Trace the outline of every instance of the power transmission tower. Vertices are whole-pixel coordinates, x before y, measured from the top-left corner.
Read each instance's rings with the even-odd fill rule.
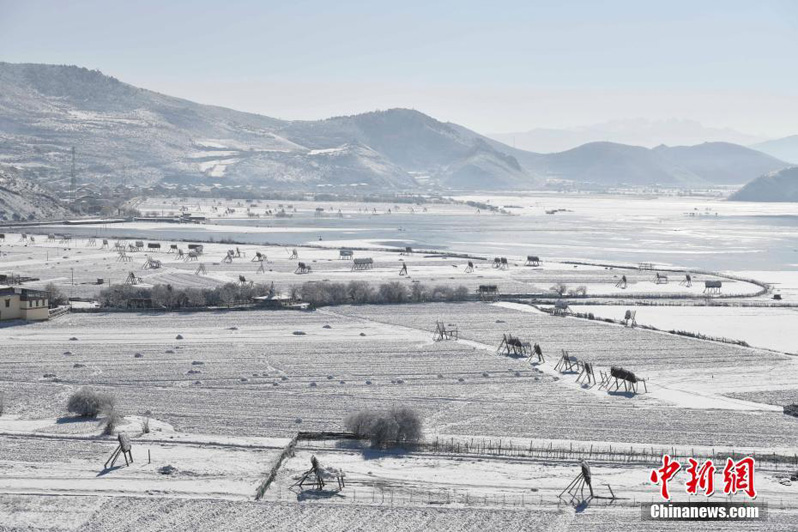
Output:
[[[75,148],[74,145],[71,149],[71,169],[70,186],[69,197],[72,204],[76,201],[76,196],[77,182],[75,162]]]

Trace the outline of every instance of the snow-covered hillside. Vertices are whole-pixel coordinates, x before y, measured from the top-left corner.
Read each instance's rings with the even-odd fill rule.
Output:
[[[78,181],[145,185],[161,183],[246,186],[288,190],[317,190],[321,187],[378,191],[409,191],[424,187],[460,190],[527,190],[542,185],[546,179],[577,181],[610,186],[617,184],[683,186],[744,183],[762,174],[783,168],[789,164],[746,147],[725,143],[708,143],[695,146],[646,148],[597,141],[560,153],[542,154],[516,149],[453,123],[442,122],[412,109],[391,109],[311,121],[288,121],[200,104],[138,88],[98,72],[72,66],[0,63],[0,162],[20,167],[23,177],[56,186],[68,180],[72,146],[77,150]],[[414,176],[425,176],[422,184]]]
[[[67,217],[68,213],[67,209],[55,198],[33,183],[17,177],[14,172],[0,168],[0,222],[7,221],[54,219]]]
[[[78,174],[80,181],[105,180],[142,185],[163,181],[176,182],[244,184],[274,188],[359,187],[384,190],[408,190],[418,185],[409,172],[422,170],[431,175],[469,155],[480,136],[472,132],[465,133],[415,111],[397,110],[311,122],[290,122],[186,101],[132,86],[96,71],[69,66],[0,63],[0,161],[19,167],[25,177],[57,184],[67,182],[73,145],[76,149]],[[507,180],[500,165],[495,166],[497,186]],[[487,175],[482,187],[493,188],[493,175]],[[522,171],[519,176],[533,182],[532,177]]]

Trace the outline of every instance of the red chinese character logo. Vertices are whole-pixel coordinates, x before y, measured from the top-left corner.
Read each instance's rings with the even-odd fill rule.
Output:
[[[672,461],[670,456],[666,454],[663,456],[662,467],[651,471],[650,479],[653,484],[661,483],[661,495],[663,499],[668,500],[671,498],[668,489],[668,482],[679,470],[681,466],[678,462]]]
[[[756,497],[756,491],[754,485],[754,473],[755,463],[754,459],[750,457],[746,457],[735,463],[732,458],[728,458],[723,472],[724,482],[724,494],[734,494],[739,491],[743,491],[752,499]]]
[[[698,462],[692,458],[689,459],[690,467],[686,470],[690,477],[686,484],[686,489],[687,493],[695,495],[699,489],[707,496],[711,496],[714,492],[714,474],[716,470],[712,460],[708,460],[698,469]]]

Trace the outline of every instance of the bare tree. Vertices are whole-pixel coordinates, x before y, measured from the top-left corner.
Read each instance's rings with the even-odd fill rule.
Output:
[[[455,300],[459,301],[463,301],[467,299],[469,295],[469,291],[468,288],[460,284],[459,286],[455,288],[455,292],[454,296]]]
[[[408,291],[406,285],[396,281],[380,285],[378,293],[378,303],[403,303],[407,301],[408,297]]]
[[[51,282],[45,286],[45,291],[48,292],[49,298],[49,302],[51,307],[55,307],[67,304],[68,300],[67,298],[60,288],[58,288],[55,284]]]
[[[116,410],[114,406],[110,406],[102,412],[103,418],[100,423],[103,428],[103,434],[108,435],[112,435],[117,428],[121,425],[125,418]]]
[[[82,417],[97,417],[100,413],[113,409],[116,400],[111,395],[94,391],[93,389],[87,387],[83,387],[70,396],[67,405],[68,411]]]
[[[370,410],[363,410],[349,415],[344,421],[344,425],[347,430],[359,438],[369,438],[371,433],[371,427],[378,415],[378,413]]]
[[[347,286],[347,291],[351,302],[361,304],[370,302],[372,300],[374,291],[372,287],[366,281],[350,281]]]
[[[550,288],[550,290],[558,294],[560,297],[564,295],[567,291],[567,287],[568,286],[563,283],[557,283]]]
[[[202,307],[206,305],[206,300],[205,296],[201,290],[196,288],[186,288],[184,292],[185,294],[185,305],[189,307]]]
[[[423,435],[421,418],[414,410],[404,407],[383,411],[365,410],[352,414],[345,419],[344,424],[347,430],[351,432],[360,439],[369,439],[373,447],[381,447],[389,445],[399,445],[419,441]]]
[[[399,431],[399,427],[395,419],[389,415],[379,415],[374,421],[370,428],[370,440],[373,447],[380,447],[385,446],[390,443],[398,443],[397,439],[397,435]]]
[[[406,442],[416,442],[422,438],[422,422],[418,414],[412,409],[405,407],[391,409],[390,414],[397,426],[397,431],[395,437],[395,441],[400,444]]]
[[[152,414],[150,410],[147,410],[144,414],[144,418],[142,422],[142,432],[146,434],[150,433],[150,423]]]
[[[414,282],[411,286],[411,294],[410,296],[413,302],[423,302],[427,300],[429,294],[428,293],[426,286],[421,283]]]
[[[568,294],[572,296],[585,296],[587,293],[587,287],[583,285],[580,286],[574,289],[568,291]]]

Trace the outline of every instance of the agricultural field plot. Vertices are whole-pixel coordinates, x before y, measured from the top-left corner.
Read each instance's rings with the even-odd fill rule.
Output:
[[[502,360],[469,346],[433,344],[427,332],[404,330],[323,313],[265,312],[222,312],[191,315],[141,316],[121,314],[95,315],[71,315],[50,323],[36,324],[12,331],[5,328],[2,348],[7,412],[33,417],[61,412],[68,391],[83,383],[112,390],[136,413],[151,410],[156,418],[167,420],[182,431],[223,433],[237,423],[247,434],[291,434],[299,428],[338,430],[345,415],[355,409],[394,401],[397,393],[431,415],[443,415],[475,397],[496,395],[496,391],[511,382],[525,380],[546,385],[553,378],[540,376],[530,367]],[[15,354],[22,345],[37,352],[36,356]],[[519,383],[514,394],[528,396],[532,392]]]
[[[409,453],[393,450],[376,450],[358,442],[336,440],[314,441],[300,442],[294,455],[284,462],[277,476],[265,494],[266,500],[290,500],[339,503],[371,502],[392,505],[403,505],[425,503],[446,506],[483,506],[548,507],[561,505],[560,494],[579,473],[579,466],[572,460],[545,460],[508,455],[463,455],[455,453],[424,451]],[[591,464],[594,492],[597,497],[621,497],[613,504],[624,505],[650,500],[652,493],[648,478],[651,468],[645,464],[603,462],[598,458]],[[777,501],[798,495],[798,486],[786,486],[778,482],[785,477],[785,472],[759,471],[757,489],[761,500]],[[298,484],[310,467],[314,455],[323,468],[331,468],[343,472],[344,489],[340,489],[336,479],[326,478],[323,493],[315,496],[306,483],[303,490]],[[672,501],[688,501],[691,497],[683,490],[673,489]],[[716,474],[716,485],[723,485],[722,472]],[[597,499],[596,504],[606,503],[606,499]]]
[[[51,322],[0,330],[0,355],[7,414],[31,418],[51,418],[62,414],[68,393],[85,384],[116,394],[126,415],[151,411],[154,418],[174,426],[180,433],[227,434],[231,429],[250,436],[291,436],[298,430],[340,430],[343,418],[355,410],[383,405],[410,404],[422,414],[429,434],[539,438],[607,442],[768,447],[792,447],[798,435],[798,425],[774,407],[716,397],[712,388],[702,400],[721,402],[717,410],[701,405],[699,393],[676,398],[656,391],[658,386],[690,391],[691,378],[699,381],[714,369],[731,359],[735,365],[753,367],[761,359],[772,366],[774,377],[788,372],[778,370],[784,356],[562,318],[475,303],[452,305],[419,305],[399,314],[390,306],[343,307],[311,313],[254,311],[186,314],[122,314],[68,315]],[[649,377],[653,393],[633,397],[583,389],[574,383],[575,375],[558,375],[551,371],[559,347],[567,347],[580,356],[579,345],[588,345],[591,353],[605,355],[596,364],[621,363]],[[549,358],[539,369],[525,360],[496,355],[494,348],[505,331],[535,340],[536,334]],[[464,341],[433,343],[431,330],[436,319],[447,316],[460,325]],[[674,419],[674,408],[691,408]],[[635,421],[618,425],[617,418]]]
[[[11,528],[59,531],[80,530],[90,532],[140,532],[181,528],[200,532],[224,530],[264,529],[279,531],[307,530],[312,532],[381,530],[455,532],[463,530],[586,531],[654,531],[684,530],[684,524],[640,520],[640,509],[627,507],[590,507],[578,513],[569,508],[453,508],[425,505],[406,507],[361,504],[299,504],[287,502],[246,502],[230,500],[161,498],[155,497],[112,497],[78,496],[54,498],[25,495],[0,495],[0,520]],[[723,523],[726,530],[750,530],[756,532],[788,530],[798,517],[798,512],[770,507],[767,520],[742,523]],[[689,529],[700,532],[718,529],[715,522],[692,522]]]
[[[427,506],[394,507],[360,504],[326,505],[208,499],[186,499],[155,497],[100,497],[82,496],[54,498],[15,495],[0,497],[0,520],[16,528],[58,531],[78,530],[90,532],[137,532],[180,529],[204,532],[259,529],[280,531],[305,530],[313,532],[382,530],[455,532],[462,530],[528,530],[532,532],[550,530],[555,523],[565,528],[574,515],[573,511],[553,509],[443,508]],[[64,519],[54,520],[52,515],[64,515]]]
[[[574,381],[577,374],[561,375],[563,383],[589,396],[602,399],[613,398],[612,408],[645,408],[645,414],[635,409],[633,417],[647,419],[656,417],[666,426],[674,426],[666,407],[686,408],[690,411],[679,418],[679,423],[702,417],[707,428],[695,430],[704,444],[719,445],[721,441],[705,436],[725,422],[741,427],[738,423],[763,423],[762,429],[771,422],[791,432],[797,425],[782,415],[780,406],[769,407],[730,399],[725,394],[744,390],[793,389],[795,384],[796,359],[792,357],[771,352],[710,342],[579,319],[552,317],[524,305],[500,304],[487,307],[476,304],[452,305],[426,305],[411,313],[391,313],[384,307],[349,307],[335,311],[367,319],[421,329],[441,319],[458,326],[463,342],[476,342],[490,353],[498,346],[503,333],[509,333],[531,342],[539,343],[547,357],[547,363],[536,367],[550,375],[557,375],[553,370],[562,349],[582,360],[591,361],[606,372],[611,364],[625,367],[648,379],[647,385],[651,393],[628,398],[596,389],[582,390]],[[637,434],[641,440],[623,437],[623,441],[645,441],[648,437]],[[607,436],[606,441],[619,439]],[[645,422],[639,419],[635,427]],[[541,416],[534,421],[539,425]],[[464,430],[458,425],[458,433]],[[630,426],[623,431],[635,429]]]
[[[790,307],[775,308],[759,307],[715,307],[711,306],[677,307],[574,305],[573,310],[580,313],[594,313],[596,317],[622,320],[627,309],[637,311],[636,320],[640,325],[650,325],[662,330],[678,330],[743,341],[753,346],[798,354],[798,332],[794,329],[798,321],[798,309]]]
[[[334,312],[423,330],[434,328],[434,323],[440,319],[459,327],[461,338],[497,347],[504,333],[509,333],[541,346],[548,360],[555,363],[563,349],[580,359],[593,362],[601,366],[617,365],[640,371],[643,376],[678,370],[705,372],[712,370],[722,373],[725,368],[755,372],[759,367],[772,369],[774,365],[782,364],[781,370],[794,364],[794,357],[752,348],[686,338],[680,336],[571,317],[553,317],[527,305],[508,303],[499,303],[488,306],[480,303],[459,303],[455,304],[430,304],[417,307],[418,311],[397,313],[386,307],[377,306],[361,307],[355,306],[336,308]],[[774,374],[770,384],[779,385],[778,376]]]
[[[751,401],[764,403],[781,407],[790,404],[798,404],[798,385],[794,388],[790,388],[777,390],[765,390],[745,392],[732,392],[727,394],[729,397],[746,401]]]
[[[264,471],[269,469],[285,442],[279,439],[222,437],[176,434],[167,424],[151,420],[150,433],[142,433],[142,418],[130,415],[118,430],[133,436],[132,454],[134,462],[128,466],[121,456],[113,467],[104,467],[117,445],[116,437],[98,437],[97,421],[66,418],[38,420],[33,431],[29,421],[3,416],[0,421],[4,453],[2,460],[3,474],[0,478],[0,492],[5,493],[137,495],[151,495],[185,497],[209,497],[251,499]]]
[[[474,271],[466,274],[467,259],[418,252],[406,255],[384,250],[354,251],[354,258],[373,258],[373,266],[365,270],[353,270],[353,260],[340,260],[338,246],[324,243],[328,248],[266,246],[205,243],[203,254],[196,258],[179,259],[177,253],[170,253],[172,244],[188,254],[187,243],[153,238],[141,240],[144,245],[141,251],[129,251],[138,239],[123,240],[107,237],[109,249],[101,249],[104,236],[96,238],[94,246],[88,246],[88,238],[75,238],[67,245],[57,239],[48,242],[46,235],[34,235],[35,242],[23,242],[18,234],[7,234],[6,242],[0,245],[0,273],[17,274],[40,279],[24,286],[41,289],[52,282],[69,297],[94,298],[106,286],[125,282],[131,273],[140,280],[138,286],[149,287],[158,284],[169,284],[178,288],[211,288],[230,282],[238,283],[243,276],[248,282],[273,283],[281,290],[309,281],[334,282],[365,281],[375,284],[397,280],[410,286],[416,281],[429,285],[465,286],[472,294],[482,284],[496,284],[501,293],[552,293],[552,287],[561,283],[571,290],[583,288],[591,296],[620,297],[626,295],[650,295],[666,298],[670,296],[702,296],[703,280],[718,280],[710,275],[695,276],[693,287],[681,286],[676,278],[667,284],[654,284],[654,272],[544,261],[537,267],[525,266],[525,257],[508,257],[508,269],[494,268],[491,256],[483,260],[473,259]],[[744,296],[756,293],[760,287],[746,282],[723,279],[723,294]],[[296,274],[299,261],[311,266],[311,274]],[[115,242],[122,242],[127,248],[125,260],[114,248]],[[629,282],[624,290],[615,286],[623,274]],[[151,259],[160,262],[159,268],[144,268]],[[266,259],[262,262],[254,260],[259,252]],[[147,249],[149,244],[161,245],[158,250]],[[407,275],[399,275],[403,266],[407,266]],[[298,258],[290,258],[293,249],[298,251]],[[197,273],[201,263],[206,272]]]
[[[719,393],[734,386],[733,376],[746,367],[753,377],[735,386],[764,387],[765,367],[775,383],[790,380],[792,358],[783,355],[572,318],[553,317],[521,304],[460,303],[325,308],[314,312],[276,311],[221,311],[190,313],[120,313],[68,314],[48,322],[0,328],[0,390],[5,401],[0,422],[0,469],[0,521],[24,527],[44,527],[40,501],[29,494],[56,493],[55,508],[75,497],[80,499],[57,524],[64,530],[152,530],[178,526],[201,530],[263,526],[336,530],[372,529],[376,523],[396,530],[395,519],[409,530],[504,529],[605,529],[601,515],[621,521],[629,516],[616,508],[591,519],[554,505],[557,494],[574,474],[574,463],[469,455],[374,456],[365,451],[317,442],[302,445],[283,465],[264,502],[249,501],[288,440],[298,431],[340,431],[344,417],[361,409],[409,405],[423,417],[427,439],[496,437],[557,442],[570,440],[600,448],[610,445],[693,446],[796,452],[798,425],[775,406],[728,398]],[[64,412],[68,396],[84,384],[114,395],[132,436],[136,463],[99,475],[116,442],[102,435],[96,422],[76,422]],[[575,375],[553,372],[557,352],[564,347],[603,366],[620,362],[650,378],[651,393],[635,396],[585,389],[574,383]],[[347,473],[347,491],[327,500],[298,498],[289,488],[313,455]],[[596,463],[594,473],[628,496],[648,500],[652,492],[644,466]],[[504,331],[541,344],[548,360],[543,364],[497,355],[495,349]],[[761,494],[770,501],[794,497],[796,487],[780,485],[771,471],[759,477]],[[436,319],[459,326],[461,341],[433,342],[432,333]],[[145,411],[152,417],[152,433],[140,432]],[[714,383],[698,394],[690,388],[708,378]],[[773,513],[779,521],[792,510]]]

